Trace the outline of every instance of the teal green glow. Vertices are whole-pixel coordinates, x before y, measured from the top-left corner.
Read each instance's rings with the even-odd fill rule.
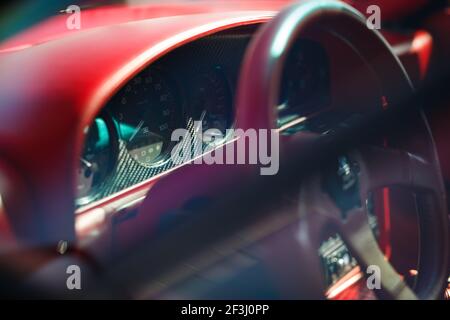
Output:
[[[110,137],[108,128],[106,124],[103,119],[99,118],[95,118],[95,122],[98,129],[98,141],[97,141],[95,146],[99,149],[108,147],[110,141]]]
[[[136,129],[136,126],[134,126],[124,123],[120,123],[120,131],[121,137],[122,139],[127,141],[132,136]]]
[[[280,29],[276,35],[271,48],[271,55],[276,58],[279,58],[286,49],[288,42],[290,36],[297,26],[299,21],[303,20],[306,17],[315,11],[323,9],[348,9],[348,5],[340,2],[327,0],[317,0],[311,1],[298,6],[288,17],[283,23]]]

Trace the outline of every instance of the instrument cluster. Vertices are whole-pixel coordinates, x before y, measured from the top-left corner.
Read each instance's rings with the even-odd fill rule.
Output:
[[[124,85],[110,100],[86,131],[85,142],[77,174],[77,193],[76,206],[80,207],[101,199],[146,180],[175,166],[171,160],[170,153],[175,144],[171,139],[172,132],[179,128],[195,131],[194,122],[201,123],[202,132],[212,128],[218,129],[223,133],[233,125],[234,113],[233,100],[240,64],[251,34],[223,34],[208,37],[184,46],[168,54],[142,71]]]
[[[80,207],[109,196],[166,171],[177,165],[171,161],[170,154],[176,142],[172,141],[171,136],[175,129],[182,128],[194,132],[200,129],[193,125],[200,123],[202,132],[212,128],[219,129],[225,137],[225,130],[233,127],[234,113],[234,96],[241,62],[251,37],[251,32],[235,34],[227,33],[210,36],[186,45],[169,53],[146,68],[125,84],[110,100],[86,131],[85,142],[77,174],[77,193],[76,206]],[[308,115],[327,100],[328,88],[328,68],[326,55],[318,44],[311,41],[302,40],[297,43],[288,59],[283,77],[279,106],[275,106],[279,115],[279,127],[289,122]],[[215,143],[212,148],[218,143],[214,137],[205,137],[204,145]]]

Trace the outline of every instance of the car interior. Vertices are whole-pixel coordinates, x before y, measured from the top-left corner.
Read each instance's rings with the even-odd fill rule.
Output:
[[[450,2],[437,0],[194,0],[161,0],[77,1],[23,1],[2,4],[0,18],[0,241],[0,297],[59,299],[260,300],[450,300],[449,230],[450,154]],[[81,270],[82,291],[70,288],[68,277],[73,266]]]

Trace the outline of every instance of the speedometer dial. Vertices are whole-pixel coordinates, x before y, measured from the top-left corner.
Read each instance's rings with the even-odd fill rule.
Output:
[[[182,111],[177,98],[177,94],[171,81],[167,77],[163,75],[162,71],[150,68],[134,78],[121,91],[117,96],[117,100],[114,106],[114,116],[118,123],[121,138],[124,143],[131,157],[143,166],[153,166],[166,161],[171,144],[171,135],[172,131],[180,126],[182,117]]]

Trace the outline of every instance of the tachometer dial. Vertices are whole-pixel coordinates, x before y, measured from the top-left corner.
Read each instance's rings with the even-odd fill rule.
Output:
[[[113,170],[117,159],[117,136],[112,119],[107,114],[102,114],[97,116],[91,126],[86,129],[86,136],[82,153],[80,159],[80,165],[77,174],[77,203],[82,204],[90,199],[98,190],[103,183],[109,177]]]
[[[193,81],[195,85],[191,94],[192,114],[194,121],[202,121],[202,127],[203,131],[213,128],[218,129],[224,134],[226,129],[230,128],[231,125],[233,112],[232,107],[232,99],[229,84],[221,68],[217,66],[216,68],[201,74]]]
[[[167,159],[167,155],[170,150],[171,142],[171,135],[173,130],[180,127],[182,116],[182,109],[178,101],[177,94],[172,82],[158,70],[150,68],[134,78],[121,90],[117,96],[117,100],[113,108],[114,117],[118,121],[118,125],[121,137],[131,157],[143,166],[153,166],[163,162]]]

